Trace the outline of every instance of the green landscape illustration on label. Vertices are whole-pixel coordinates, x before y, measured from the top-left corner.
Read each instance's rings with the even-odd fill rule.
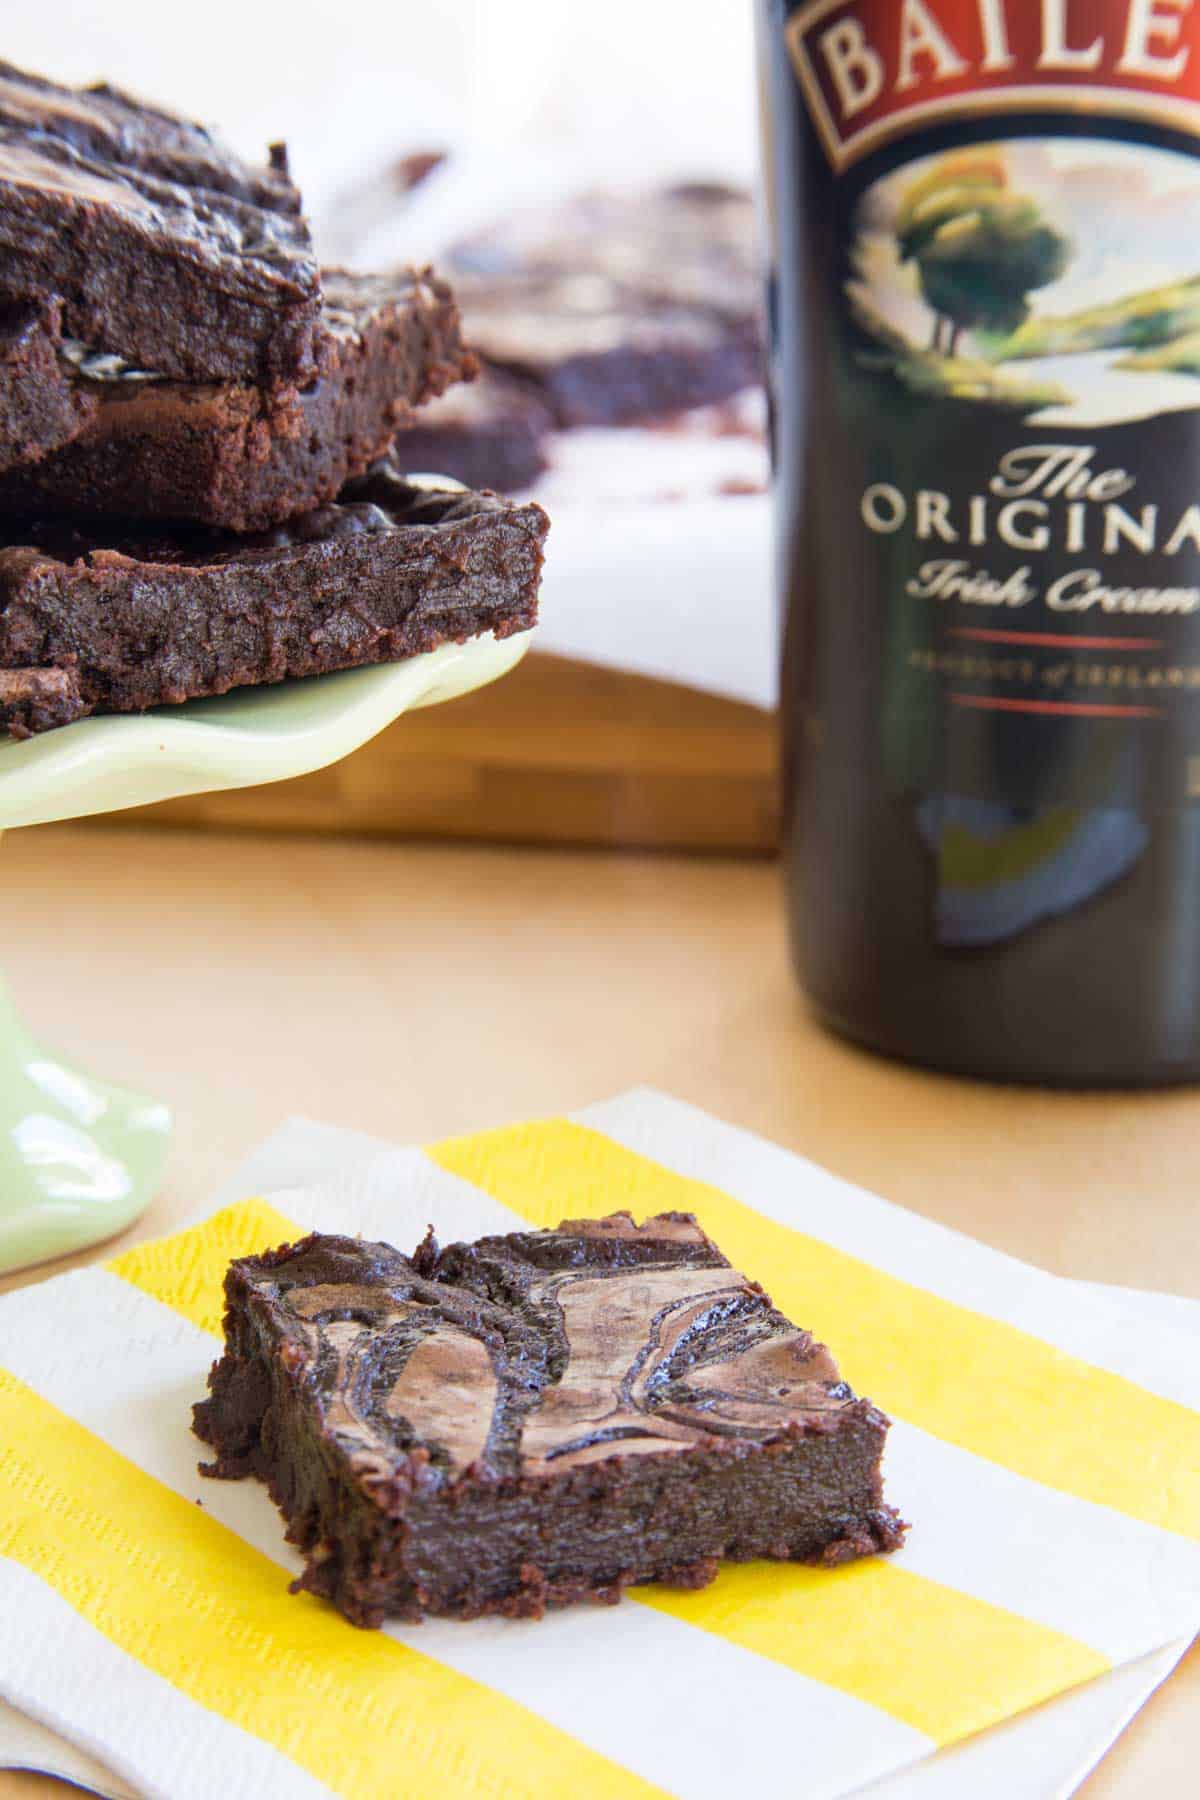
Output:
[[[919,399],[969,402],[1048,424],[1101,425],[1200,407],[1200,246],[1188,224],[1200,216],[1200,166],[1188,156],[1096,139],[1038,139],[971,147],[916,161],[871,186],[859,204],[847,292],[856,326],[872,343],[859,360]],[[1129,243],[1139,246],[1132,267]]]

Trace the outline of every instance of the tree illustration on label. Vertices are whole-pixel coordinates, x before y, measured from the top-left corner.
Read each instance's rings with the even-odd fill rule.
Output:
[[[1006,161],[1000,153],[988,149],[947,155],[905,191],[895,225],[901,261],[915,264],[922,295],[934,314],[931,350],[955,358],[964,329],[1007,335],[1015,332],[1030,314],[1028,294],[1055,281],[1064,272],[1071,254],[1070,240],[1043,217],[1035,199],[1012,191]]]
[[[1200,407],[1200,277],[1193,237],[1179,225],[1200,204],[1200,182],[1194,158],[1169,151],[1073,137],[1018,139],[939,153],[887,173],[856,197],[848,249],[851,273],[845,287],[855,363],[889,382],[892,406],[984,407],[995,414],[1087,428]]]

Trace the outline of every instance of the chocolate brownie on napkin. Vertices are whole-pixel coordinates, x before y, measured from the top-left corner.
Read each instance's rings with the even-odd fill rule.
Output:
[[[0,472],[0,514],[191,520],[238,531],[255,531],[328,500],[383,453],[416,407],[474,373],[474,359],[463,345],[457,306],[448,286],[429,271],[402,271],[393,277],[358,276],[339,270],[324,270],[321,328],[329,348],[326,371],[297,396],[239,383],[191,383],[161,379],[127,367],[114,357],[79,357],[65,380],[64,407],[77,422],[62,447]],[[0,338],[0,446],[4,439],[3,342]]]
[[[906,1527],[882,1497],[880,1462],[888,1420],[844,1383],[829,1352],[776,1311],[761,1287],[737,1273],[689,1214],[667,1213],[637,1225],[627,1212],[439,1249],[431,1234],[410,1258],[381,1243],[325,1235],[233,1263],[226,1279],[225,1354],[210,1373],[210,1397],[195,1406],[195,1429],[218,1453],[207,1474],[264,1478],[307,1565],[297,1586],[328,1597],[357,1625],[432,1614],[541,1616],[546,1607],[585,1599],[615,1602],[629,1584],[653,1579],[696,1588],[714,1579],[721,1560],[771,1559],[829,1564],[897,1547]]]

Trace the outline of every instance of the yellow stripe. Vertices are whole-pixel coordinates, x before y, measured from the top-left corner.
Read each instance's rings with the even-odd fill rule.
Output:
[[[287,1594],[285,1572],[202,1511],[150,1477],[0,1368],[0,1554],[16,1560],[64,1597],[79,1615],[121,1650],[223,1719],[274,1746],[332,1790],[355,1800],[398,1800],[399,1796],[573,1794],[592,1800],[657,1794],[655,1789],[506,1697],[378,1633],[357,1631],[322,1602]]]
[[[1072,1638],[885,1562],[863,1561],[833,1571],[763,1563],[726,1567],[712,1588],[690,1593],[654,1588],[638,1591],[642,1603],[869,1703],[947,1745],[1107,1671],[1111,1665],[1102,1655]]]
[[[428,1153],[441,1167],[473,1183],[537,1226],[552,1226],[565,1216],[596,1216],[624,1207],[638,1217],[674,1209],[694,1212],[735,1266],[764,1282],[782,1311],[830,1344],[848,1381],[891,1413],[951,1443],[1050,1487],[1190,1537],[1200,1538],[1200,1413],[1157,1396],[1015,1328],[935,1296],[762,1215],[709,1184],[684,1178],[588,1129],[562,1119],[443,1142]]]
[[[303,1234],[299,1227],[261,1199],[250,1199],[217,1211],[197,1227],[139,1245],[106,1263],[107,1268],[189,1319],[192,1323],[218,1336],[222,1334],[224,1276],[231,1260],[294,1241]]]

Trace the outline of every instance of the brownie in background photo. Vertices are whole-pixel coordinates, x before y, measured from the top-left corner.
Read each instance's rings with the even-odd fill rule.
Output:
[[[468,342],[481,358],[484,374],[475,395],[456,393],[427,409],[417,441],[397,447],[401,457],[418,450],[420,465],[507,492],[523,492],[554,463],[553,433],[659,424],[760,387],[763,379],[762,280],[754,203],[749,191],[698,181],[633,193],[586,192],[558,205],[516,213],[449,247],[442,261],[454,279]]]

